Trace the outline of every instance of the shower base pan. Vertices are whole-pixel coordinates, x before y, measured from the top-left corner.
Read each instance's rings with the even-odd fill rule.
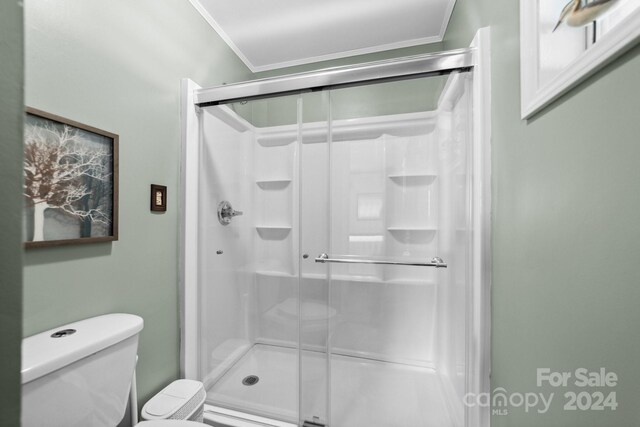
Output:
[[[433,369],[417,367],[346,356],[332,355],[331,376],[334,380],[331,389],[331,427],[356,427],[360,426],[393,427],[403,426],[426,427],[444,427],[452,425],[440,380]],[[218,427],[237,427],[262,426],[295,427],[298,413],[298,353],[296,349],[260,344],[256,344],[221,378],[207,390],[207,404],[205,408],[205,422]],[[321,353],[306,351],[302,353],[303,375],[302,406],[304,414],[316,415],[322,420],[326,411],[326,395],[325,382],[327,366],[326,359]]]

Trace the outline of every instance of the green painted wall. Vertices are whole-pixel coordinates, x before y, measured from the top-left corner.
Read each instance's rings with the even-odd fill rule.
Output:
[[[519,34],[518,1],[459,0],[444,45],[446,49],[466,46],[479,26],[492,25],[493,73],[493,180],[494,202],[493,365],[492,386],[515,392],[536,392],[535,368],[546,367],[556,370],[606,367],[619,375],[617,412],[563,412],[564,389],[557,390],[551,412],[541,415],[512,408],[508,415],[491,418],[494,426],[639,426],[640,383],[638,326],[640,322],[640,269],[636,268],[640,252],[640,194],[635,187],[640,180],[638,133],[640,104],[637,88],[640,65],[637,46],[527,123],[519,119]],[[79,2],[28,0],[26,4],[26,104],[121,134],[120,197],[121,241],[111,244],[30,250],[26,257],[24,297],[24,334],[28,335],[67,322],[107,312],[120,311],[142,314],[146,322],[140,346],[139,395],[143,400],[178,375],[177,202],[179,140],[179,79],[190,76],[203,86],[411,54],[420,50],[370,55],[251,75],[187,2],[113,1],[107,7],[97,0]],[[18,120],[20,59],[18,6],[3,3],[0,15],[3,54],[16,59],[2,62],[0,70],[3,97],[0,114],[3,143],[0,194],[3,198],[2,222],[15,226],[1,228],[2,297],[0,307],[3,325],[19,330],[20,262],[16,197],[20,151],[3,141],[19,140]],[[3,422],[17,416],[17,339],[7,340],[0,349],[3,362],[0,380]],[[147,211],[149,183],[169,185],[169,212],[154,216]]]
[[[432,43],[428,44],[389,50],[375,53],[365,54],[332,60],[329,60],[274,70],[255,73],[252,78],[254,79],[298,73],[333,67],[390,59],[427,53],[439,52],[443,50],[443,43]]]
[[[146,320],[139,347],[138,382],[139,399],[144,400],[179,375],[178,223],[180,130],[180,79],[186,76],[205,86],[248,79],[250,72],[187,1],[125,0],[103,1],[27,0],[25,4],[26,62],[26,105],[120,134],[120,240],[112,244],[98,244],[28,250],[26,256],[24,295],[24,336],[69,322],[109,312],[126,312],[140,315]],[[168,186],[168,211],[164,215],[149,212],[149,187],[152,182]]]
[[[637,188],[640,178],[640,136],[639,45],[634,48],[527,122],[520,120],[519,12],[518,1],[458,0],[445,40],[445,48],[468,46],[477,28],[487,25],[492,26],[493,143],[493,287],[492,388],[503,387],[509,392],[556,392],[551,409],[547,414],[526,413],[523,408],[511,408],[508,415],[492,417],[492,426],[627,427],[640,425],[640,341],[639,337],[640,317],[640,193]],[[614,389],[619,405],[616,411],[563,411],[565,389],[536,388],[536,368],[547,368],[559,371],[572,371],[581,367],[596,370],[602,366],[618,374],[620,384]],[[595,392],[595,387],[580,390]]]
[[[0,344],[0,412],[0,426],[18,426],[20,418],[20,355],[22,320],[22,238],[21,234],[22,216],[22,200],[21,196],[22,178],[23,64],[23,9],[18,0],[0,2],[0,73],[0,139],[2,150],[0,157],[0,232],[0,324],[3,330],[2,344]]]

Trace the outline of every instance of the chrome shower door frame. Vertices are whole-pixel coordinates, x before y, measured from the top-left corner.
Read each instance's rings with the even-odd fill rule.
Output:
[[[182,81],[182,123],[180,241],[181,353],[181,377],[198,380],[199,331],[198,248],[198,209],[199,143],[200,129],[198,115],[201,107],[228,103],[244,99],[251,99],[393,80],[448,73],[458,70],[474,70],[474,130],[473,153],[473,240],[471,250],[473,254],[472,279],[469,302],[467,385],[468,394],[490,393],[490,339],[491,323],[490,300],[491,274],[490,220],[491,198],[490,140],[491,136],[491,106],[489,29],[481,29],[469,49],[451,51],[335,68],[207,88],[202,88],[188,78]],[[466,406],[465,427],[485,427],[490,425],[490,407]],[[206,408],[205,416],[213,420],[221,414],[217,408]]]

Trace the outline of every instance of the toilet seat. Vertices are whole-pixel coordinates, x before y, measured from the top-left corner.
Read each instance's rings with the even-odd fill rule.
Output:
[[[137,424],[136,427],[202,427],[207,425],[199,422],[180,420],[152,420],[150,421],[143,421]]]

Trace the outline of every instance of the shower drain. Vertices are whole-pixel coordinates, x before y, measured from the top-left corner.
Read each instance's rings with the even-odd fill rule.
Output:
[[[259,382],[259,377],[255,375],[249,375],[242,380],[242,384],[246,386],[250,386],[254,385]]]

